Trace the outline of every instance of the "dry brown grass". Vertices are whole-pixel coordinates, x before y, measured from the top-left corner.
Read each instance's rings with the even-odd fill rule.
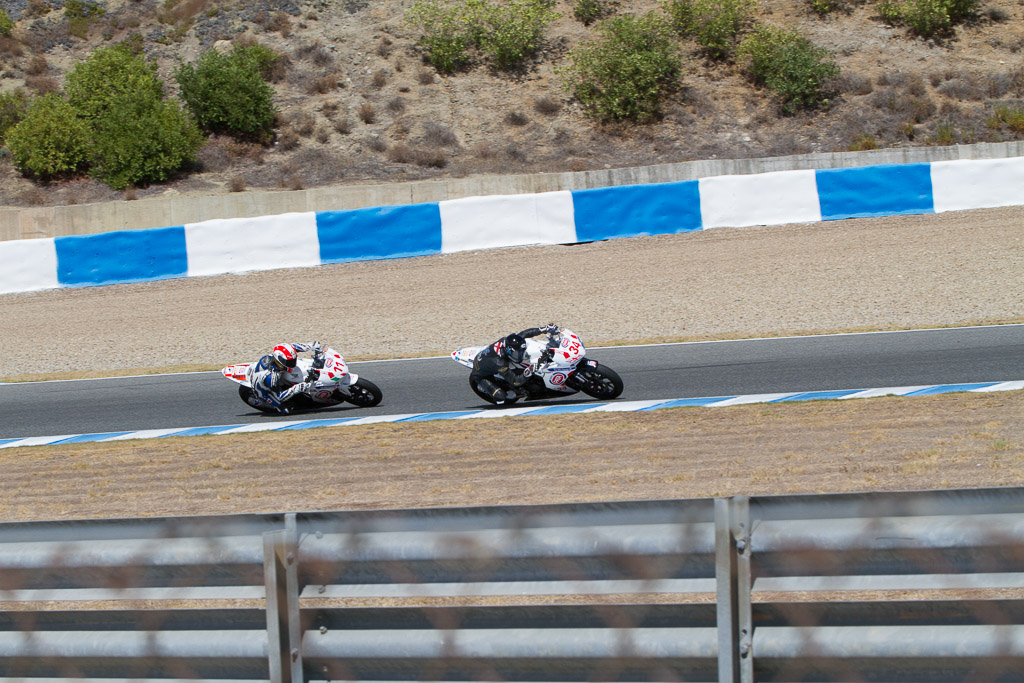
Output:
[[[302,510],[553,503],[587,501],[925,489],[1018,485],[1024,476],[1024,391],[987,394],[968,394],[666,410],[652,412],[387,424],[233,436],[209,436],[0,450],[5,485],[0,491],[0,516],[7,520],[58,519]]]

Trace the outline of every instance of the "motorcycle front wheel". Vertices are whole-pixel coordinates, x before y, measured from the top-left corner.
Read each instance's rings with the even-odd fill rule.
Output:
[[[361,377],[356,382],[348,388],[349,392],[349,396],[344,396],[338,392],[337,396],[359,407],[372,407],[378,405],[382,399],[382,392],[374,383]]]
[[[600,365],[596,367],[580,367],[575,374],[575,384],[585,393],[600,400],[610,400],[618,397],[622,392],[624,387],[621,378],[616,372],[607,366]]]

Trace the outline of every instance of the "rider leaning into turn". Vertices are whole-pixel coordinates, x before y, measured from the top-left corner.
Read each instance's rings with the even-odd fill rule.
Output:
[[[264,356],[252,367],[250,381],[253,392],[252,400],[268,405],[286,415],[290,410],[282,405],[295,395],[307,391],[316,378],[313,373],[319,374],[318,368],[323,366],[322,346],[320,342],[281,344],[274,347],[271,353]],[[314,364],[309,377],[304,376],[301,370],[297,368],[298,352],[313,351]]]
[[[535,337],[542,334],[557,335],[561,328],[556,325],[551,324],[540,327],[530,328],[516,334],[510,334],[487,347],[476,356],[470,378],[471,383],[483,394],[491,397],[495,405],[502,405],[507,400],[513,400],[519,395],[517,389],[527,382],[532,373],[532,367],[526,356],[526,338]],[[501,382],[495,380],[496,375]]]

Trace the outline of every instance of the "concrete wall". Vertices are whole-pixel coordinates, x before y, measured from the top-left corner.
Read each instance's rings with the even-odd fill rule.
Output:
[[[174,196],[83,205],[0,209],[0,240],[42,238],[181,225],[221,218],[245,218],[299,212],[348,210],[366,207],[417,204],[476,196],[505,195],[683,181],[722,175],[736,175],[794,170],[808,170],[969,159],[993,159],[1024,156],[1024,141],[940,147],[901,148],[841,153],[822,153],[770,158],[695,161],[639,167],[577,172],[490,176],[405,183],[331,186],[298,191],[248,192],[208,196]]]

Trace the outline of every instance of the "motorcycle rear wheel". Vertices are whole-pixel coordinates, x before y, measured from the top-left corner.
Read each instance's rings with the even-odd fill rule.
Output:
[[[575,374],[576,383],[583,392],[600,400],[609,400],[617,398],[622,392],[624,387],[622,380],[616,372],[607,366],[600,365],[595,368],[589,367],[578,369]]]
[[[374,383],[361,377],[349,388],[350,395],[344,396],[339,392],[337,396],[359,407],[372,407],[378,405],[382,399],[382,392]]]

